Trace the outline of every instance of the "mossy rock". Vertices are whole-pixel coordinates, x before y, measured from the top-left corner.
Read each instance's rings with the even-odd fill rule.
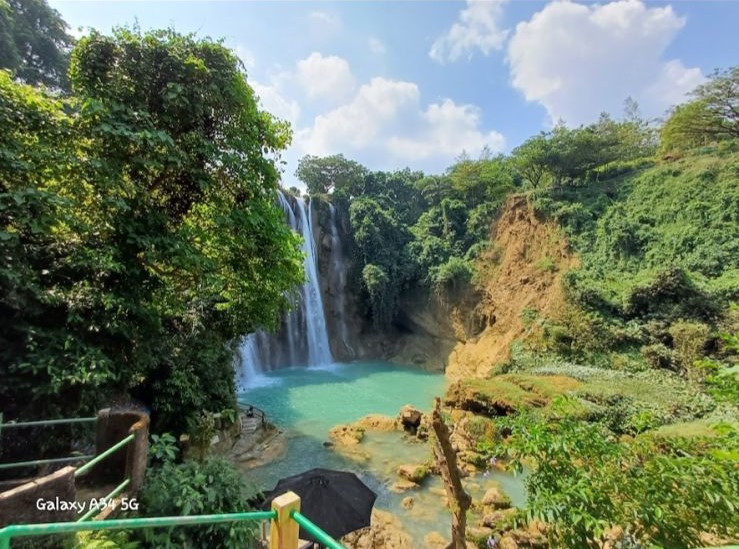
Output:
[[[503,416],[527,408],[538,408],[546,406],[554,397],[573,391],[580,386],[580,382],[566,376],[542,376],[511,374],[503,374],[487,379],[469,379],[456,382],[448,390],[445,396],[445,404],[457,408],[488,416]]]
[[[422,483],[423,481],[430,473],[428,466],[421,464],[406,464],[398,466],[397,472],[400,477],[411,482],[418,484]]]

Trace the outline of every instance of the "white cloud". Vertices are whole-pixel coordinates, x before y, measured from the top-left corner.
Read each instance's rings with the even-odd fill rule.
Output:
[[[259,98],[262,109],[265,110],[281,119],[289,121],[294,126],[297,124],[301,111],[299,104],[295,100],[285,97],[278,87],[274,85],[262,84],[251,80],[250,84]]]
[[[459,13],[458,21],[454,23],[447,33],[436,40],[428,53],[432,59],[440,63],[455,61],[465,54],[468,58],[478,49],[487,56],[494,50],[498,50],[502,48],[509,31],[499,27],[499,22],[502,12],[502,7],[508,0],[467,0],[467,7]]]
[[[309,98],[325,98],[337,100],[347,97],[355,88],[355,79],[352,73],[348,62],[343,58],[336,56],[324,56],[316,51],[306,58],[297,62],[295,73],[295,79],[302,87]]]
[[[377,139],[381,129],[393,122],[399,111],[418,103],[419,91],[416,85],[408,82],[395,81],[377,77],[371,80],[369,84],[363,85],[352,101],[327,113],[316,116],[312,127],[301,130],[298,135],[303,149],[310,154],[325,155],[334,153],[344,146],[355,150],[368,146]]]
[[[351,102],[327,113],[316,116],[312,126],[297,130],[295,144],[302,154],[327,155],[340,152],[376,168],[389,169],[407,165],[428,170],[441,170],[464,150],[474,155],[486,146],[495,151],[501,151],[504,145],[503,137],[496,132],[485,133],[480,129],[481,117],[479,109],[470,105],[456,105],[450,98],[423,108],[420,103],[420,91],[415,83],[376,77],[361,87]]]
[[[383,42],[378,39],[374,37],[370,37],[368,41],[368,45],[371,52],[377,55],[381,55],[386,53],[386,47]]]
[[[509,43],[508,56],[513,86],[523,92],[527,100],[540,102],[546,109],[552,121],[563,119],[570,125],[593,122],[602,110],[616,114],[620,113],[625,98],[630,96],[639,101],[644,113],[651,116],[660,114],[670,105],[681,100],[685,94],[704,79],[700,69],[685,67],[679,60],[665,61],[662,56],[675,35],[685,25],[685,19],[675,14],[671,7],[647,7],[639,0],[621,0],[602,5],[586,5],[567,2],[551,2],[529,20],[519,23]]]
[[[431,104],[421,115],[421,131],[414,137],[394,136],[389,140],[389,147],[399,156],[415,161],[440,156],[451,159],[460,154],[463,150],[474,155],[487,147],[496,152],[502,151],[505,145],[504,137],[499,133],[494,131],[484,134],[479,130],[481,110],[471,105],[456,105],[451,99],[445,99],[440,103]]]

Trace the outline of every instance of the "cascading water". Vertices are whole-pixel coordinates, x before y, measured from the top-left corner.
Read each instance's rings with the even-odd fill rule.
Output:
[[[354,357],[355,353],[349,342],[348,327],[346,321],[346,306],[345,302],[346,282],[346,268],[343,254],[342,245],[337,226],[336,209],[334,205],[330,203],[330,228],[331,248],[329,266],[329,286],[332,299],[331,309],[335,312],[337,319],[337,331],[345,352],[348,357]]]
[[[285,213],[287,223],[303,237],[304,267],[306,278],[298,293],[292,310],[283,317],[279,330],[274,335],[260,330],[243,338],[239,349],[238,358],[240,363],[237,368],[238,374],[237,382],[240,387],[254,387],[264,381],[263,372],[286,366],[307,366],[312,367],[330,364],[332,359],[318,275],[316,246],[313,235],[313,221],[312,208],[300,197],[289,199],[279,190],[278,201]]]
[[[303,241],[303,251],[306,257],[304,264],[306,275],[306,281],[303,286],[302,291],[303,301],[302,305],[306,316],[306,330],[308,342],[308,365],[312,366],[328,364],[332,361],[323,304],[318,276],[316,247],[313,236],[313,209],[305,204],[302,198],[297,198],[299,218],[299,226]]]

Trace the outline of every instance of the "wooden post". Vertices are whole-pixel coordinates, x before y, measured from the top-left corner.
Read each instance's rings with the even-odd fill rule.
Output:
[[[290,491],[272,500],[272,510],[277,511],[277,517],[271,521],[270,526],[269,545],[269,549],[297,549],[299,537],[299,526],[297,522],[291,518],[290,513],[294,510],[300,512],[300,497],[292,491]]]
[[[452,515],[452,541],[446,549],[465,549],[466,512],[471,507],[471,498],[464,490],[457,465],[456,454],[451,444],[449,430],[442,418],[440,407],[440,399],[436,398],[431,420],[432,428],[435,436],[433,447],[436,462],[440,470]]]
[[[130,483],[126,490],[129,494],[133,495],[137,494],[143,482],[147,466],[148,457],[149,433],[149,416],[145,414],[141,414],[141,419],[132,425],[129,430],[129,434],[134,434],[135,438],[128,446],[126,452],[126,477],[130,479]]]

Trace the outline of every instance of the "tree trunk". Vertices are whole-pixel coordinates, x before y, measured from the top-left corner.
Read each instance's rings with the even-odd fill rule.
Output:
[[[435,436],[433,445],[435,460],[441,474],[452,515],[452,542],[446,549],[465,549],[466,512],[471,507],[471,499],[462,486],[460,473],[457,464],[456,453],[451,444],[449,430],[442,417],[440,409],[440,399],[436,397],[431,419],[432,428]]]

